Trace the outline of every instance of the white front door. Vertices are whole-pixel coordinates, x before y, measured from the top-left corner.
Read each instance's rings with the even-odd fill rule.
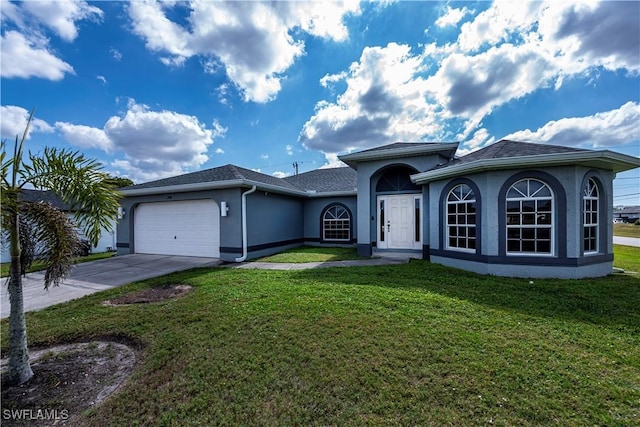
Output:
[[[383,249],[421,249],[421,235],[420,225],[421,221],[421,195],[409,194],[411,195],[391,195],[378,197],[378,238],[377,247]]]

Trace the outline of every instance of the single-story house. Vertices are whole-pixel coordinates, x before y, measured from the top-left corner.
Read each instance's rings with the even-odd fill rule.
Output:
[[[349,167],[316,170],[285,178],[278,178],[232,165],[228,165],[123,188],[122,217],[118,225],[117,254],[141,253],[220,257],[223,261],[237,262],[270,254],[302,244],[357,246],[358,254],[366,256],[386,251],[405,251],[434,262],[484,274],[529,277],[554,277],[575,278],[608,275],[612,270],[612,182],[616,173],[640,166],[640,159],[606,150],[595,151],[557,146],[503,140],[457,159],[458,143],[396,143],[340,156]]]
[[[67,204],[60,199],[56,194],[51,191],[43,190],[23,189],[21,195],[22,200],[29,202],[44,202],[49,203],[57,209],[66,213],[73,220],[75,211]],[[88,249],[93,253],[105,252],[115,250],[116,240],[116,225],[114,221],[108,229],[103,229],[98,244]],[[10,254],[8,241],[4,242],[4,234],[3,241],[0,247],[1,262],[10,262],[11,259]],[[85,240],[86,236],[82,230],[77,230],[81,240]]]

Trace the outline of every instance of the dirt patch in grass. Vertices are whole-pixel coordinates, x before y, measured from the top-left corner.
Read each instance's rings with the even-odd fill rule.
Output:
[[[162,301],[167,299],[176,298],[183,296],[190,292],[193,288],[189,285],[179,284],[155,287],[134,292],[109,300],[103,302],[102,304],[108,306],[113,306],[150,303]]]
[[[31,352],[30,357],[34,375],[30,380],[19,386],[7,386],[3,377],[2,392],[2,426],[34,426],[75,425],[82,413],[96,406],[119,389],[133,371],[136,360],[136,351],[128,345],[111,341],[93,341],[84,343],[67,344]],[[8,360],[3,359],[3,369]]]

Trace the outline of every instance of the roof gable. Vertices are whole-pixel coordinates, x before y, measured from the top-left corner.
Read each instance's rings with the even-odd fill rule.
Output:
[[[410,157],[417,157],[438,154],[448,159],[452,159],[458,147],[458,142],[443,143],[425,142],[400,142],[396,143],[343,155],[337,158],[356,170],[358,162],[366,162],[382,160],[407,158]]]

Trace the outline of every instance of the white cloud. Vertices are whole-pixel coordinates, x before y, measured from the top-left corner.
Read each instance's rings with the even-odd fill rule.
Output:
[[[6,106],[0,106],[0,132],[2,139],[5,139],[9,141],[15,140],[16,136],[21,138],[27,125],[27,123],[30,112],[22,107],[11,105]],[[31,123],[29,133],[27,136],[28,139],[32,133],[37,132],[48,133],[53,132],[54,128],[45,121],[34,116]]]
[[[63,137],[66,140],[73,145],[83,148],[95,148],[100,149],[106,152],[111,152],[114,148],[113,143],[105,133],[104,130],[84,125],[76,125],[64,122],[56,122],[56,127]]]
[[[124,156],[112,162],[112,166],[117,168],[136,182],[145,181],[183,173],[200,168],[208,159],[207,153],[210,145],[214,143],[214,138],[223,136],[226,129],[214,120],[214,129],[209,129],[195,117],[170,111],[152,111],[146,105],[138,104],[133,100],[129,100],[128,109],[123,115],[110,117],[102,129],[60,122],[55,124],[67,141],[77,146],[85,148],[94,148]]]
[[[640,140],[640,104],[633,102],[628,102],[617,109],[598,113],[591,116],[565,118],[555,121],[550,121],[540,128],[534,131],[528,129],[507,135],[505,139],[533,142],[542,142],[556,145],[590,147],[600,147],[617,146]]]
[[[442,28],[448,26],[455,26],[468,14],[474,13],[470,11],[466,6],[462,8],[451,8],[448,4],[444,14],[435,21],[435,25]]]
[[[37,1],[26,1],[21,4],[25,11],[34,16],[39,22],[53,31],[61,38],[66,41],[74,41],[78,34],[76,25],[76,21],[87,19],[94,20],[100,19],[103,15],[102,10],[83,1],[71,0],[64,1],[54,0],[39,0]]]
[[[152,2],[132,2],[127,9],[133,22],[133,31],[144,39],[149,49],[167,55],[160,58],[166,65],[182,65],[187,58],[200,56],[206,73],[215,73],[223,65],[227,75],[238,88],[245,101],[264,102],[272,100],[280,90],[283,74],[304,52],[304,43],[294,38],[296,29],[315,36],[340,41],[345,40],[348,34],[342,20],[346,14],[360,14],[359,4],[355,2],[333,3],[329,5],[319,2],[278,2],[271,4],[259,2],[211,2],[205,1],[160,3]],[[189,8],[188,28],[170,20],[167,16],[173,8]]]
[[[272,176],[279,178],[284,178],[292,175],[289,173],[281,171],[277,171],[273,173],[272,172]]]
[[[26,1],[18,3],[13,3],[3,0],[1,4],[4,31],[1,38],[1,53],[2,57],[1,76],[5,78],[24,78],[37,77],[56,81],[64,78],[65,74],[74,73],[73,67],[58,57],[49,46],[50,41],[44,31],[51,31],[63,40],[69,42],[75,40],[78,34],[77,21],[84,20],[99,20],[103,14],[102,10],[83,1],[74,0],[62,1],[52,0]]]
[[[100,81],[104,84],[107,84],[107,81],[105,77],[101,75],[97,75],[99,76],[96,76],[96,79]]]
[[[316,104],[315,114],[305,124],[299,136],[299,140],[306,148],[319,150],[325,153],[337,153],[399,141],[409,141],[420,140],[428,135],[434,135],[441,131],[433,110],[425,98],[427,87],[421,75],[425,67],[421,56],[411,54],[410,46],[391,43],[385,47],[368,47],[364,49],[359,62],[352,64],[348,72],[323,78],[324,85],[344,78],[347,88],[333,103],[321,101]]]
[[[476,130],[471,139],[468,140],[461,143],[459,146],[456,154],[459,156],[465,155],[482,148],[495,142],[496,138],[490,135],[488,130],[485,128],[481,128]]]
[[[558,75],[555,65],[531,46],[516,46],[509,44],[504,44],[473,56],[457,53],[451,55],[442,61],[440,68],[428,81],[431,93],[438,104],[444,107],[443,117],[460,117],[469,120],[466,127],[465,135],[475,128],[485,116],[491,113],[493,109],[512,100],[521,98],[542,87],[549,86]]]
[[[73,67],[55,56],[47,49],[46,45],[28,39],[23,35],[15,31],[7,31],[1,38],[0,42],[2,59],[1,68],[1,76],[4,78],[21,78],[38,77],[56,81],[62,79],[66,73],[74,73]]]
[[[291,145],[286,145],[286,147],[285,147],[287,155],[292,156],[293,154],[293,146]]]
[[[543,88],[560,88],[568,78],[588,75],[601,67],[614,71],[621,70],[634,74],[640,73],[640,49],[636,48],[640,35],[640,16],[636,2],[583,2],[579,0],[519,2],[499,0],[460,27],[459,37],[455,43],[440,45],[433,43],[422,46],[422,52],[413,51],[407,46],[392,43],[385,47],[365,47],[359,61],[354,63],[346,70],[323,76],[319,85],[330,89],[330,96],[339,84],[347,84],[335,101],[318,100],[313,116],[304,124],[298,139],[306,148],[322,151],[326,156],[398,141],[437,139],[456,133],[458,139],[467,141],[461,149],[469,152],[494,141],[482,125],[483,120],[499,107],[515,100],[522,99]],[[463,17],[475,12],[448,8],[436,25],[457,25]]]
[[[119,61],[122,59],[122,53],[118,50],[114,48],[111,48],[109,52],[113,58],[114,60]]]
[[[226,152],[223,149],[219,148],[218,147],[215,151],[216,154],[223,154]]]
[[[325,158],[327,162],[318,169],[324,169],[342,167],[346,167],[347,165],[338,158],[338,153],[324,153]]]

